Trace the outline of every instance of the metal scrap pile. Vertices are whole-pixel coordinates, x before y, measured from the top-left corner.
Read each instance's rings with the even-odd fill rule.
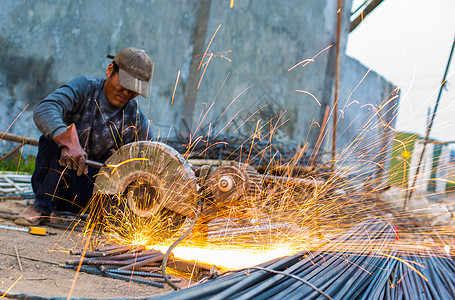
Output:
[[[302,252],[292,256],[274,260],[264,264],[226,274],[204,283],[182,290],[168,294],[156,299],[325,299],[455,299],[455,279],[452,275],[455,270],[455,263],[450,257],[435,251],[425,254],[414,252],[401,252],[393,249],[393,243],[396,238],[396,233],[390,225],[381,221],[368,221],[351,229],[316,252]]]
[[[14,197],[33,198],[33,193],[31,185],[31,175],[11,174],[3,173],[5,174],[0,174],[0,198],[16,198]]]
[[[231,160],[245,162],[258,168],[278,164],[284,164],[289,162],[294,159],[297,153],[301,152],[295,166],[309,166],[313,163],[319,164],[320,161],[313,162],[314,154],[308,150],[301,148],[299,143],[285,142],[256,141],[250,138],[240,137],[236,137],[225,135],[217,135],[216,137],[195,143],[188,142],[188,139],[171,139],[166,141],[167,144],[174,148],[180,153],[187,153],[186,159],[202,159],[207,160],[211,159],[218,160]],[[191,143],[191,149],[188,148]]]
[[[70,253],[74,255],[83,255],[83,257],[76,259],[67,261],[62,267],[66,268],[70,268],[84,272],[119,279],[126,280],[161,288],[165,286],[165,281],[161,273],[161,266],[164,255],[159,251],[152,249],[148,250],[143,246],[135,247],[131,245],[110,245],[95,249],[94,251],[75,251]],[[172,282],[180,282],[181,278],[173,278],[169,277]]]

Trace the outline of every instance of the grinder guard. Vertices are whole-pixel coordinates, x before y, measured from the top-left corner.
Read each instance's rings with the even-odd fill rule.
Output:
[[[163,210],[169,210],[187,217],[192,218],[196,215],[199,188],[195,174],[190,165],[175,149],[161,142],[147,141],[141,141],[128,144],[120,148],[105,162],[106,166],[101,169],[95,182],[94,193],[112,197],[120,195],[126,198],[129,209],[139,217],[147,217],[155,214]]]

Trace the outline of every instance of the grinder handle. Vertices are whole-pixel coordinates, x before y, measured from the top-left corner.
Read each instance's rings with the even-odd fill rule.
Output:
[[[102,167],[106,166],[106,164],[90,160],[86,160],[86,165],[88,165],[88,166],[101,169]]]

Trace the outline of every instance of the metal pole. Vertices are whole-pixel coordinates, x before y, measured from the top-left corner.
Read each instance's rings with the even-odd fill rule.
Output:
[[[365,17],[373,11],[378,5],[382,3],[383,0],[372,0],[356,19],[351,22],[350,27],[350,32],[351,32],[363,21]]]
[[[427,127],[425,138],[421,154],[420,155],[415,175],[414,174],[413,182],[406,195],[402,211],[406,209],[407,202],[412,196],[413,192],[416,182],[420,169],[421,164],[429,138],[430,132],[432,128],[437,111],[442,93],[442,91],[446,83],[446,79],[447,75],[450,65],[455,45],[455,36],[450,53],[448,61],[444,74],[442,82],[440,86],[438,95],[436,103],[430,120]]]
[[[335,75],[335,86],[334,105],[333,109],[334,113],[333,120],[332,146],[332,158],[333,166],[335,166],[336,147],[337,133],[337,128],[338,116],[337,112],[338,108],[338,96],[339,82],[340,60],[340,50],[341,36],[342,14],[342,0],[338,0],[337,16],[336,49]]]

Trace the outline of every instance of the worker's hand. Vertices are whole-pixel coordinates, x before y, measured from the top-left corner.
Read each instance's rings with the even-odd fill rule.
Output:
[[[88,173],[88,167],[86,164],[87,154],[82,148],[80,144],[75,125],[71,124],[72,125],[68,126],[66,131],[56,136],[54,140],[59,146],[62,150],[61,151],[61,156],[59,162],[60,165],[68,168],[77,171],[77,176]]]

